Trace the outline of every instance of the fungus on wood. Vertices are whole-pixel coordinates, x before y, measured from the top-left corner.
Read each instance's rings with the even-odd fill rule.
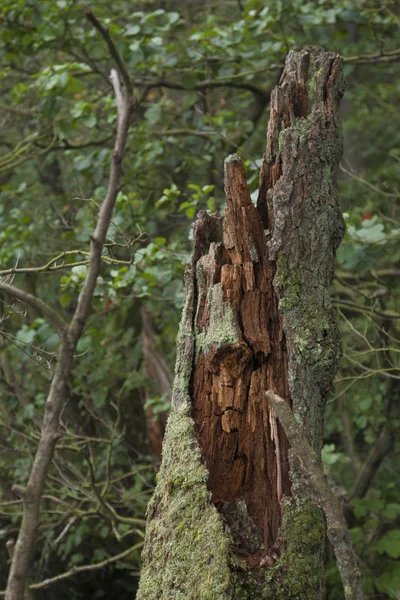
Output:
[[[340,356],[340,340],[329,299],[336,249],[343,235],[343,223],[337,200],[336,174],[342,146],[338,108],[344,88],[340,56],[314,47],[289,53],[279,85],[273,90],[266,152],[262,161],[257,208],[252,202],[241,159],[235,154],[225,160],[225,186],[227,205],[223,218],[201,212],[194,226],[194,253],[186,274],[186,298],[177,345],[177,359],[173,398],[156,490],[149,507],[139,600],[152,600],[157,598],[210,599],[252,598],[317,600],[321,595],[324,526],[320,509],[314,504],[290,454],[288,441],[264,395],[270,389],[290,403],[312,446],[319,453],[321,448],[324,408]]]

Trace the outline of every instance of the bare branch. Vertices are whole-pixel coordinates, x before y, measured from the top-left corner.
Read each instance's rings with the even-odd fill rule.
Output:
[[[340,164],[339,167],[341,171],[347,175],[352,179],[361,183],[376,193],[388,198],[399,198],[400,194],[399,192],[393,193],[382,190],[365,179],[357,175],[353,169],[349,169],[345,168],[343,164]]]
[[[346,280],[351,280],[368,279],[372,277],[374,279],[386,277],[400,277],[400,269],[392,268],[387,268],[389,269],[372,270],[365,273],[359,273],[347,271],[337,271],[336,276]]]
[[[52,578],[47,579],[42,582],[30,585],[28,589],[33,590],[46,588],[53,584],[76,575],[83,572],[93,571],[101,569],[128,556],[133,552],[140,549],[143,545],[143,542],[139,542],[120,553],[97,563],[75,567],[63,573]],[[0,597],[4,596],[6,592],[0,592]]]
[[[344,57],[344,62],[346,63],[365,64],[376,63],[385,62],[383,63],[394,62],[400,60],[400,48],[392,51],[386,52],[379,52],[368,54]]]
[[[251,92],[256,95],[262,97],[268,103],[270,95],[270,90],[266,90],[253,84],[245,82],[237,82],[230,80],[225,80],[221,79],[211,80],[207,79],[199,82],[189,88],[182,83],[163,79],[158,80],[137,82],[138,87],[145,87],[149,90],[154,88],[163,87],[168,89],[172,89],[188,91],[200,91],[206,88],[212,89],[216,88],[225,87],[235,89],[240,89]]]
[[[388,422],[387,422],[371,450],[366,463],[358,478],[348,499],[349,501],[355,498],[363,498],[368,490],[373,479],[382,461],[392,448],[394,441],[394,435]]]
[[[0,277],[24,273],[32,273],[51,272],[66,269],[71,269],[77,266],[85,266],[89,264],[88,260],[77,261],[72,263],[66,263],[56,264],[57,262],[62,261],[68,256],[78,255],[89,256],[89,252],[81,250],[71,250],[65,251],[54,257],[44,265],[36,267],[13,267],[9,269],[0,270]],[[101,260],[107,263],[128,266],[132,264],[132,260],[128,261],[116,259],[108,256],[102,255]],[[127,245],[113,243],[111,244],[104,244],[104,247],[112,247],[117,246],[123,248],[127,248]]]
[[[115,69],[111,69],[110,78],[114,91],[116,99],[117,108],[118,116],[121,117],[123,112],[124,101],[117,71]]]
[[[393,379],[388,383],[387,394],[384,405],[385,405],[386,421],[371,450],[365,464],[359,474],[353,489],[349,496],[349,501],[354,498],[363,498],[367,492],[383,460],[392,449],[396,439],[397,433],[397,429],[396,425],[398,418],[400,408],[400,384],[398,380]],[[385,351],[385,364],[390,364],[389,354]]]
[[[268,402],[275,412],[291,445],[293,454],[297,455],[304,467],[305,473],[313,488],[315,494],[323,507],[326,516],[327,526],[327,534],[335,553],[346,600],[364,600],[360,573],[357,563],[357,558],[352,545],[347,525],[342,512],[340,501],[331,489],[323,471],[320,461],[308,442],[288,403],[271,391],[265,393]]]
[[[351,465],[354,475],[357,477],[361,470],[361,463],[356,449],[354,432],[350,414],[348,408],[348,404],[343,397],[339,399],[339,412],[343,430],[341,435],[345,449],[351,460]]]
[[[61,336],[63,336],[67,328],[67,324],[60,314],[51,307],[48,304],[34,296],[12,285],[0,281],[0,290],[8,295],[13,297],[30,306],[39,312],[57,329]]]
[[[128,97],[133,95],[133,85],[128,70],[117,49],[109,33],[109,30],[103,26],[90,9],[84,9],[83,13],[86,17],[100,33],[108,47],[111,55],[115,61],[126,88],[126,93]]]
[[[68,397],[68,383],[72,370],[75,350],[86,323],[91,308],[93,296],[101,264],[102,252],[116,199],[121,183],[122,161],[132,114],[135,105],[132,87],[126,68],[115,47],[108,33],[92,14],[91,11],[86,11],[86,15],[99,31],[103,35],[123,77],[126,85],[125,93],[117,125],[117,132],[112,159],[106,196],[101,205],[95,230],[93,234],[87,272],[78,300],[76,309],[71,321],[63,336],[56,368],[47,398],[40,440],[24,495],[24,508],[22,522],[17,541],[9,574],[6,592],[6,600],[21,600],[26,589],[31,555],[39,521],[40,507],[47,472],[52,460],[55,446],[60,437],[58,430],[61,412]]]

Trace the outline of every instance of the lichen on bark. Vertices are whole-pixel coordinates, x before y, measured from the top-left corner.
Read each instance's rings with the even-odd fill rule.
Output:
[[[317,453],[321,447],[324,406],[340,353],[339,339],[329,300],[335,250],[344,231],[336,195],[336,173],[341,147],[338,111],[343,85],[339,56],[319,49],[308,48],[288,55],[281,82],[272,95],[266,154],[261,169],[258,209],[252,203],[241,160],[234,154],[225,161],[227,208],[223,219],[202,212],[195,224],[193,260],[186,274],[186,299],[178,338],[176,369],[172,405],[163,448],[163,458],[155,493],[150,503],[138,600],[173,599],[198,600],[320,600],[324,541],[323,517],[301,480],[284,433],[263,396],[270,388],[291,404]]]
[[[195,437],[194,424],[191,417],[190,382],[194,349],[193,313],[194,303],[193,270],[188,266],[186,273],[186,296],[177,343],[177,356],[172,405],[166,429],[161,468],[158,474],[156,490],[148,506],[148,524],[146,530],[146,543],[143,555],[143,566],[137,600],[157,600],[171,598],[178,600],[197,599],[212,600],[216,598],[228,600],[230,573],[227,560],[230,542],[217,511],[210,501],[210,494],[207,488],[208,473]]]
[[[342,152],[339,105],[344,89],[340,56],[315,48],[306,48],[300,52],[290,52],[280,84],[272,94],[267,146],[261,169],[258,209],[265,225],[272,233],[268,246],[270,257],[276,260],[277,268],[274,285],[279,297],[289,355],[289,383],[294,412],[299,416],[313,446],[319,451],[322,443],[324,404],[331,387],[340,354],[340,338],[330,302],[330,287],[333,275],[335,251],[343,236],[344,226],[337,198],[337,168]]]

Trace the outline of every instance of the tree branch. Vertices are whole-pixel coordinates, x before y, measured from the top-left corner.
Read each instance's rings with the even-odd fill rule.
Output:
[[[378,52],[369,54],[352,56],[346,57],[343,58],[344,63],[369,64],[372,63],[386,62],[394,62],[400,60],[400,48],[392,51],[386,52]]]
[[[99,32],[103,38],[109,49],[111,56],[115,61],[118,69],[126,88],[126,93],[128,97],[133,95],[133,86],[127,67],[121,57],[109,33],[109,30],[103,26],[90,9],[84,9],[83,13],[86,17]]]
[[[354,486],[349,496],[349,501],[355,498],[363,498],[367,492],[382,462],[386,456],[391,450],[395,441],[397,432],[396,427],[400,409],[400,384],[399,380],[391,379],[388,385],[387,394],[385,405],[386,421],[368,456],[367,460],[358,477]],[[387,356],[385,363],[390,364]]]
[[[270,90],[265,90],[262,88],[250,83],[236,83],[232,81],[204,80],[197,83],[192,87],[188,87],[181,83],[163,79],[146,82],[137,82],[138,87],[145,87],[151,89],[162,87],[172,89],[190,91],[198,91],[209,88],[229,87],[235,89],[241,89],[252,92],[252,93],[265,99],[268,101],[270,96]]]
[[[46,588],[53,584],[71,577],[83,572],[99,570],[117,561],[125,558],[134,551],[138,550],[143,546],[143,542],[139,542],[120,553],[97,563],[86,565],[76,566],[67,571],[56,576],[45,580],[39,583],[29,585],[29,590],[34,590]],[[0,592],[0,597],[5,596],[5,591]]]
[[[54,257],[44,265],[36,267],[15,267],[8,269],[0,270],[0,277],[24,273],[32,273],[51,272],[66,269],[71,269],[76,266],[83,266],[88,265],[89,261],[85,260],[78,261],[70,263],[55,264],[59,261],[63,261],[64,257],[77,255],[90,256],[89,252],[81,250],[71,250],[65,251]],[[109,264],[114,264],[128,266],[132,264],[132,261],[116,259],[109,256],[102,255],[101,260]],[[118,244],[119,247],[125,247],[124,245]]]
[[[311,484],[314,491],[324,510],[327,523],[327,534],[334,550],[346,600],[364,600],[360,571],[357,564],[357,558],[352,545],[346,522],[342,513],[340,501],[332,491],[324,474],[320,461],[308,442],[288,403],[271,391],[267,391],[265,396],[280,422],[291,445],[292,451],[300,460],[303,466],[307,477]]]
[[[46,402],[41,436],[29,477],[24,497],[24,506],[22,522],[15,549],[7,583],[6,600],[22,600],[27,586],[30,560],[39,520],[41,499],[43,494],[47,472],[51,463],[55,446],[60,436],[58,432],[60,415],[68,396],[68,382],[70,378],[76,347],[85,326],[91,307],[93,295],[100,270],[102,252],[116,199],[121,186],[120,181],[122,169],[122,161],[132,114],[135,104],[132,85],[127,70],[108,33],[89,10],[85,14],[100,32],[107,43],[112,54],[125,81],[125,93],[119,107],[116,139],[112,156],[107,194],[101,205],[95,230],[92,237],[88,268],[73,317],[62,338],[57,365]],[[114,87],[119,86],[118,77],[116,73],[113,75]]]
[[[62,338],[67,328],[67,324],[60,314],[51,307],[48,304],[34,296],[12,285],[0,281],[0,290],[8,295],[13,297],[26,304],[27,304],[39,312],[55,327]]]
[[[394,442],[394,437],[389,423],[386,423],[374,445],[368,457],[367,461],[356,482],[353,489],[350,494],[348,499],[349,501],[355,498],[363,498],[368,490],[373,479],[382,461],[391,449]]]
[[[400,277],[400,269],[392,268],[387,268],[389,269],[372,270],[365,273],[357,273],[349,271],[337,271],[336,276],[342,279],[348,280],[357,279],[355,280],[374,278],[374,279],[386,277]]]
[[[339,410],[342,427],[342,435],[341,435],[345,449],[350,458],[352,470],[355,476],[358,476],[361,470],[360,460],[355,445],[355,438],[350,413],[349,415],[348,405],[343,397],[339,399]]]

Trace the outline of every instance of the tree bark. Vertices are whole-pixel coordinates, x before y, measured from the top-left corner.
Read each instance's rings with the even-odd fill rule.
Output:
[[[340,56],[315,48],[308,48],[288,55],[280,84],[272,91],[266,153],[262,162],[257,209],[252,203],[242,162],[236,154],[225,160],[225,186],[227,205],[224,218],[201,213],[194,227],[194,254],[186,275],[186,299],[178,339],[177,358],[172,405],[163,447],[163,458],[155,493],[150,503],[138,600],[179,599],[288,599],[317,600],[321,598],[324,537],[323,517],[300,473],[298,464],[291,456],[287,439],[264,395],[270,389],[288,402],[318,456],[321,450],[324,410],[340,354],[340,339],[331,306],[330,291],[336,249],[343,235],[343,223],[337,200],[336,177],[342,146],[338,109],[344,88]]]

